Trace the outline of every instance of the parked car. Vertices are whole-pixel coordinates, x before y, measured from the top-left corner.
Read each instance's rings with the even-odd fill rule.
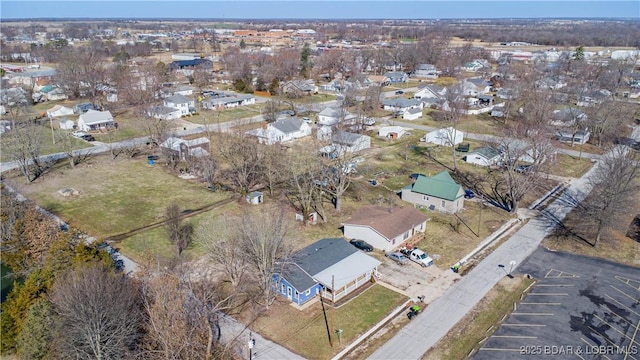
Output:
[[[80,137],[80,138],[86,141],[87,141],[91,142],[96,140],[94,136],[89,134],[86,134]]]
[[[88,135],[86,132],[82,131],[78,131],[80,130],[72,132],[72,136],[80,138],[83,136]]]
[[[397,95],[401,95],[404,94],[404,91],[400,90],[398,90],[394,93]]]
[[[352,239],[351,241],[350,239],[350,243],[357,248],[366,252],[370,252],[373,251],[373,246],[372,246],[363,240],[356,239]]]
[[[520,165],[516,167],[515,171],[518,173],[524,173],[530,170],[531,166],[532,165]]]
[[[465,192],[464,197],[466,199],[471,199],[475,197],[475,195],[473,191],[469,189],[465,189],[464,192]]]
[[[409,260],[406,256],[401,253],[397,252],[393,252],[389,253],[386,253],[385,256],[400,265],[404,265],[408,263]]]

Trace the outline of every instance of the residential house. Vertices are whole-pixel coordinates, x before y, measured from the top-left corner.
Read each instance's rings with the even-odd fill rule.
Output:
[[[384,73],[384,77],[388,80],[390,84],[404,83],[408,81],[409,80],[409,76],[405,72],[399,71],[392,71]]]
[[[414,120],[418,119],[422,117],[422,109],[418,107],[416,108],[411,108],[403,112],[403,119],[406,120]]]
[[[612,94],[609,90],[603,89],[592,91],[585,94],[580,95],[576,103],[577,106],[585,106],[583,107],[599,104],[603,102],[608,99],[612,98]]]
[[[463,65],[461,69],[464,71],[471,72],[476,72],[486,67],[489,65],[487,61],[482,59],[475,59],[475,60],[468,62]]]
[[[62,118],[64,119],[60,119],[59,124],[60,129],[66,130],[70,130],[74,129],[75,125],[75,123],[74,121],[67,118]]]
[[[437,99],[444,99],[446,95],[447,91],[446,87],[433,84],[422,84],[418,86],[418,91],[414,95],[414,99],[426,99],[430,98]]]
[[[574,107],[565,107],[559,110],[555,110],[552,115],[552,118],[550,124],[556,126],[568,127],[572,127],[583,122],[587,121],[587,115],[579,109]]]
[[[581,130],[574,132],[570,130],[562,130],[557,132],[557,137],[558,141],[568,143],[581,145],[587,143],[590,137],[590,132]]]
[[[62,116],[73,115],[74,113],[73,109],[60,105],[55,105],[50,109],[46,112],[48,117],[51,118],[60,117]]]
[[[345,87],[351,89],[360,90],[368,88],[372,83],[368,75],[364,74],[355,74],[357,75],[350,76],[344,83]]]
[[[197,58],[199,59],[183,60],[174,61],[169,64],[169,70],[183,70],[192,71],[196,67],[202,67],[208,69],[213,69],[213,62],[207,59]]]
[[[422,138],[419,140],[421,141],[438,145],[443,146],[454,146],[463,142],[464,136],[463,132],[451,127],[446,128],[436,129],[436,130],[429,132]]]
[[[386,86],[391,84],[390,79],[384,75],[369,75],[369,80],[370,80],[372,84],[377,84],[380,86]]]
[[[471,164],[483,166],[490,166],[498,164],[502,158],[502,154],[499,150],[492,147],[480,147],[470,153],[465,157],[465,161]]]
[[[208,138],[204,137],[188,140],[175,137],[170,137],[160,144],[160,146],[163,152],[168,155],[173,156],[177,159],[189,161],[194,158],[204,157],[209,155],[210,147],[210,142]]]
[[[313,80],[310,79],[306,80],[293,80],[285,82],[280,86],[280,93],[286,96],[293,97],[309,96],[318,92],[318,88],[315,84]]]
[[[430,64],[419,64],[416,68],[413,75],[420,78],[434,79],[438,78],[439,72],[434,65]]]
[[[192,86],[188,86],[184,85],[185,86],[180,86],[176,88],[173,92],[174,95],[190,96],[193,95],[194,88]]]
[[[103,129],[110,129],[115,127],[114,119],[110,111],[106,111],[88,110],[88,111],[80,115],[78,119],[78,126],[79,130],[84,131],[93,131]]]
[[[509,88],[499,88],[496,93],[496,97],[506,100],[512,100],[517,98],[518,94],[517,90]]]
[[[178,94],[179,95],[174,95],[164,99],[162,104],[166,107],[170,107],[175,108],[180,110],[180,115],[182,116],[187,115],[194,111],[195,111],[195,102],[194,100]]]
[[[462,85],[463,95],[468,96],[473,96],[475,97],[481,95],[490,93],[493,84],[489,81],[481,78],[468,78],[463,80]]]
[[[344,131],[338,131],[331,136],[332,144],[322,147],[319,151],[320,154],[332,158],[343,156],[346,154],[355,153],[371,147],[371,139],[369,136],[360,134],[352,133]]]
[[[381,262],[359,250],[341,238],[326,238],[318,241],[294,253],[288,261],[281,263],[280,272],[273,275],[273,285],[278,294],[286,298],[299,306],[305,304],[319,295],[334,303],[344,298],[362,286],[370,282],[372,277],[377,274],[377,268]]]
[[[203,108],[213,110],[218,110],[254,104],[256,100],[255,96],[248,94],[235,94],[232,96],[227,96],[213,97],[201,102]]]
[[[68,97],[63,89],[62,89],[58,87],[54,87],[49,85],[50,86],[46,86],[42,89],[40,91],[44,96],[47,101],[53,101],[66,100]]]
[[[401,137],[406,133],[406,129],[400,126],[383,126],[385,127],[380,127],[378,131],[378,136],[392,139],[396,139]]]
[[[180,109],[174,107],[160,106],[153,106],[147,110],[147,115],[157,119],[164,120],[171,120],[181,118],[182,114]]]
[[[294,140],[311,135],[311,128],[309,124],[295,117],[287,117],[285,118],[281,118],[272,123],[264,123],[262,127],[248,131],[244,134],[257,138],[259,143],[270,145],[277,143],[282,143]]]
[[[428,219],[426,215],[413,207],[409,206],[381,207],[382,206],[368,206],[362,207],[355,211],[349,219],[343,223],[343,232],[345,237],[351,239],[364,239],[375,248],[386,252],[391,251],[401,245],[416,234],[425,232]]]
[[[456,183],[447,171],[444,171],[431,177],[419,175],[414,183],[402,189],[401,196],[402,200],[406,201],[418,206],[446,213],[455,213],[462,209],[464,204],[464,191],[461,185]]]
[[[397,112],[404,112],[412,108],[417,108],[422,109],[424,105],[420,100],[414,99],[396,98],[394,99],[384,99],[382,102],[383,109],[385,110]]]
[[[502,103],[494,106],[491,111],[490,116],[500,118],[504,117],[506,115],[505,112],[505,108],[504,103]]]
[[[85,113],[90,110],[100,110],[97,106],[91,103],[80,103],[75,105],[73,109],[75,114],[81,114]]]

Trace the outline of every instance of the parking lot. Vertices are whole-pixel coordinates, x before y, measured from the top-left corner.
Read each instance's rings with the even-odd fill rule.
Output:
[[[551,252],[540,248],[518,268],[518,273],[529,274],[537,280],[529,292],[520,303],[514,306],[514,310],[482,345],[473,358],[480,359],[550,358],[559,359],[622,359],[627,360],[640,359],[640,269],[601,260],[568,254]]]

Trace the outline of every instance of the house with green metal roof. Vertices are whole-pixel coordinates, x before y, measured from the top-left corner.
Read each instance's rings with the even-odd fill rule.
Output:
[[[412,203],[416,206],[423,207],[433,210],[448,213],[455,213],[462,209],[464,205],[464,190],[461,185],[456,183],[446,170],[431,177],[419,175],[413,184],[409,185],[402,189],[401,194],[402,200]]]

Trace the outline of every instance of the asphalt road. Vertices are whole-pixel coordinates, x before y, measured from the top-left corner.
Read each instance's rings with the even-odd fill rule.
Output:
[[[540,247],[518,268],[519,272],[531,275],[537,280],[526,297],[517,305],[512,313],[482,346],[472,359],[478,360],[494,360],[549,357],[556,359],[640,359],[640,269],[599,259],[564,253],[552,252]]]

